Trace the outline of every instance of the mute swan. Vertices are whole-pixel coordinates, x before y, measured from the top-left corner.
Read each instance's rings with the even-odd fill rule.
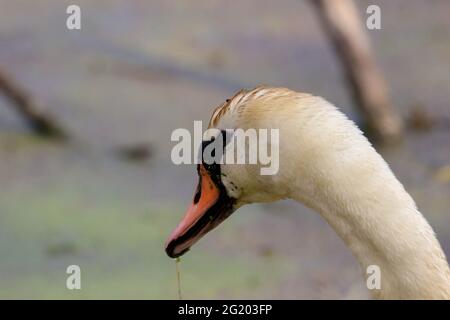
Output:
[[[285,88],[259,87],[248,91],[242,90],[217,108],[212,115],[209,127],[222,129],[243,128],[279,128],[279,171],[274,175],[259,175],[259,165],[203,164],[198,165],[199,183],[193,203],[182,220],[166,241],[166,252],[171,257],[181,256],[197,241],[242,205],[257,202],[267,202],[289,198],[302,203],[319,213],[331,225],[357,258],[364,272],[369,265],[377,265],[381,271],[381,289],[371,291],[374,298],[387,299],[450,299],[450,270],[444,253],[432,229],[417,208],[413,200],[396,178],[386,163],[352,121],[331,104],[322,98],[308,94],[295,92]]]

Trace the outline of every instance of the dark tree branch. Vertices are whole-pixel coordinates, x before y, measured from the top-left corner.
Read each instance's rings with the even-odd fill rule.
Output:
[[[359,16],[353,0],[311,0],[316,8],[325,30],[343,66],[356,103],[363,115],[368,132],[372,134],[376,140],[385,143],[391,143],[399,140],[402,134],[403,125],[401,119],[394,109],[388,97],[387,86],[381,73],[377,67],[371,51],[369,40],[364,30],[364,26]]]
[[[26,92],[15,83],[12,79],[8,77],[0,70],[0,91],[11,101],[12,105],[22,118],[23,118],[30,129],[37,134],[45,137],[52,138],[64,139],[68,137],[66,133],[58,123],[47,114],[39,110]]]

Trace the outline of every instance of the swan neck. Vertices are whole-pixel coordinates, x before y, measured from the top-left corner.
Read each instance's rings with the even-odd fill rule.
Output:
[[[362,267],[362,271],[368,281],[374,266],[379,268],[381,278],[379,288],[372,288],[370,292],[374,298],[393,299],[450,299],[450,273],[447,261],[443,251],[431,227],[420,212],[416,208],[414,201],[390,171],[385,171],[386,175],[375,180],[366,178],[364,187],[352,188],[346,188],[343,183],[333,189],[333,184],[328,181],[330,188],[315,201],[307,203],[312,209],[318,211],[344,241],[356,257]],[[305,204],[305,197],[294,195],[295,199]],[[383,180],[383,188],[379,187],[378,179]],[[315,194],[320,194],[321,190],[315,189]]]

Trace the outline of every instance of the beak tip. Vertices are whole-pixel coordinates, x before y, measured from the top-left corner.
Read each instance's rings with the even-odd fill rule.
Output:
[[[176,247],[177,246],[176,241],[178,239],[170,237],[167,241],[165,245],[165,251],[167,255],[171,258],[175,258],[174,259],[179,257],[186,253],[190,249],[189,247],[177,252]]]
[[[167,255],[171,258],[176,258],[174,251],[175,248],[174,241],[171,237],[166,241],[165,246],[165,251]]]

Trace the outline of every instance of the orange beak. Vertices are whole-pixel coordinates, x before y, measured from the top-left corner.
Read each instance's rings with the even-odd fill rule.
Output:
[[[227,196],[226,191],[220,181],[213,181],[219,178],[212,178],[211,174],[206,170],[203,164],[198,165],[199,182],[196,193],[194,197],[193,202],[188,209],[186,214],[176,228],[171,234],[167,240],[165,249],[169,257],[175,258],[180,256],[189,250],[191,246],[195,243],[207,233],[223,221],[233,212],[231,199]]]

